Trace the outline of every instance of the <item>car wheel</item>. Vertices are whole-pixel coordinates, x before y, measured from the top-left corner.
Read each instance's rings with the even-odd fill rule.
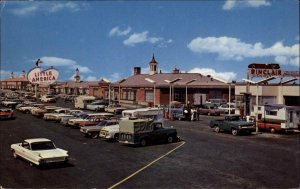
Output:
[[[270,128],[270,132],[273,134],[276,132],[274,128]]]
[[[143,147],[148,145],[148,143],[147,139],[143,138],[142,140],[141,138],[140,145]]]
[[[232,128],[231,132],[233,136],[237,136],[238,134],[238,133],[237,129],[233,128]]]
[[[168,135],[167,142],[169,143],[173,143],[174,141],[174,137],[170,135],[169,137]]]
[[[215,132],[218,133],[220,132],[220,128],[217,126],[215,126],[214,129]]]
[[[18,156],[14,150],[12,152],[14,158],[17,159],[18,157]]]
[[[119,141],[119,134],[115,134],[114,136],[114,140]]]
[[[99,133],[95,132],[91,134],[91,138],[94,139],[98,138],[99,137]]]

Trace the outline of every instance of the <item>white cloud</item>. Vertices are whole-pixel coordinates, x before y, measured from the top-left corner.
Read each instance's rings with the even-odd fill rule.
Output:
[[[125,36],[131,32],[131,27],[126,27],[128,28],[124,30],[120,30],[119,27],[115,27],[110,30],[109,34],[110,38],[112,36]]]
[[[141,33],[135,33],[129,36],[129,38],[123,41],[124,44],[129,46],[133,46],[138,43],[146,42],[148,39],[148,34],[149,32],[147,31],[145,31]]]
[[[110,79],[106,79],[112,82],[115,82],[121,79],[121,75],[120,74],[116,72],[117,73],[113,73],[109,78]]]
[[[284,56],[288,60],[292,59],[293,60],[299,58],[299,43],[291,46],[284,46],[282,42],[277,42],[270,47],[264,47],[262,43],[260,42],[253,44],[242,42],[240,39],[224,36],[222,37],[208,37],[204,38],[198,37],[192,40],[187,46],[191,51],[198,53],[214,53],[218,54],[219,58],[225,60],[234,60],[239,61],[245,58],[270,57],[281,57],[279,58],[282,62]],[[289,62],[285,62],[285,64],[296,65],[290,61]]]
[[[127,36],[127,40],[126,38],[123,42],[124,45],[133,47],[134,46],[137,44],[142,43],[147,43],[154,44],[158,47],[166,47],[168,43],[169,44],[173,42],[173,40],[171,39],[165,40],[164,38],[160,37],[155,37],[149,36],[149,31],[144,31],[140,33],[135,32],[133,33],[129,36],[128,35],[132,30],[132,28],[128,26],[126,29],[122,30],[121,31],[120,27],[116,26],[117,27],[112,28],[109,33],[109,37],[116,36],[120,37],[125,36]]]
[[[42,66],[46,66],[63,67],[67,67],[65,68],[73,70],[75,71],[77,67],[79,69],[80,73],[90,73],[92,72],[88,67],[79,65],[76,61],[69,59],[62,58],[56,57],[42,57],[41,59],[43,63],[42,62]]]
[[[94,76],[89,76],[85,78],[85,81],[97,81],[98,79]]]
[[[12,9],[11,12],[12,13],[18,16],[22,16],[31,15],[39,12],[42,13],[53,13],[61,11],[66,11],[75,12],[80,10],[80,6],[78,3],[72,2],[68,1],[70,2],[30,2],[20,3],[19,2],[18,7]]]
[[[190,73],[199,73],[206,76],[207,75],[212,75],[210,76],[214,77],[227,81],[231,81],[235,79],[237,75],[236,73],[232,72],[217,72],[213,69],[209,68],[194,68],[191,70],[187,72]]]
[[[172,43],[173,41],[174,40],[170,39],[166,41],[167,40],[163,40],[165,39],[161,37],[150,37],[148,36],[149,32],[147,31],[145,31],[141,33],[134,33],[127,38],[127,39],[123,41],[123,44],[129,46],[134,46],[139,43],[147,42],[153,44],[161,44]]]
[[[222,8],[224,10],[233,10],[231,9],[240,7],[242,8],[246,7],[250,7],[257,8],[263,6],[269,6],[272,4],[266,0],[235,0],[227,0],[224,4]]]

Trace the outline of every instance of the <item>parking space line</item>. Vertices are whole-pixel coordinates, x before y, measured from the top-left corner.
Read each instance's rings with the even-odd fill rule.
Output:
[[[185,144],[184,140],[182,143],[183,144],[181,144],[168,152],[165,154],[154,160],[142,168],[132,174],[124,179],[109,187],[108,189],[112,189],[119,185],[128,180],[134,176],[138,174],[155,163],[161,159],[165,157],[173,152]]]

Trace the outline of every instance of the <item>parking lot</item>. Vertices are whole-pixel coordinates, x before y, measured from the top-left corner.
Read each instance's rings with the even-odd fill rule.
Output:
[[[58,123],[49,122],[36,118],[29,114],[25,114],[15,111],[16,120],[0,121],[0,136],[1,140],[0,151],[0,186],[7,188],[107,188],[111,187],[122,188],[263,188],[296,188],[300,186],[300,153],[299,134],[275,134],[263,133],[246,136],[233,136],[227,133],[215,133],[209,127],[209,121],[220,117],[201,116],[201,120],[192,122],[184,121],[165,121],[165,125],[174,127],[183,141],[170,144],[161,144],[144,147],[127,146],[114,141],[104,141],[100,139],[92,139],[84,137],[77,129],[62,126]],[[40,167],[30,167],[28,162],[13,158],[9,148],[11,144],[20,142],[28,138],[49,138],[60,148],[68,150],[71,156],[69,164]],[[60,103],[59,106],[72,107],[71,103]]]

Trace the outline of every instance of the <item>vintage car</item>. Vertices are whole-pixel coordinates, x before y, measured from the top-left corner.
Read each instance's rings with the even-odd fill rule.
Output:
[[[43,117],[45,113],[50,113],[57,109],[61,108],[60,107],[52,106],[45,106],[42,108],[36,108],[31,110],[31,114],[34,116],[41,118]]]
[[[2,105],[7,107],[14,108],[18,105],[18,102],[16,101],[8,100],[4,100],[6,101],[2,101]]]
[[[241,133],[245,133],[249,134],[254,131],[255,131],[255,126],[253,122],[248,122],[241,119],[239,115],[229,115],[224,117],[226,118],[223,120],[211,120],[210,123],[210,127],[214,129],[214,131],[218,133],[221,131],[227,131],[232,133],[232,135],[236,136],[240,134]]]
[[[42,96],[40,100],[43,102],[47,103],[52,102],[56,103],[54,102],[56,102],[56,98],[54,96],[50,95],[46,95]]]
[[[87,104],[86,109],[96,111],[104,111],[107,104],[105,104],[107,103],[101,100],[96,100],[98,101],[95,101],[89,104]]]
[[[113,114],[109,113],[89,113],[91,114],[87,114],[87,116],[83,118],[79,118],[71,119],[68,121],[68,125],[69,125],[73,127],[81,127],[87,125],[87,126],[90,125],[94,124],[94,125],[105,119],[108,119],[114,116]]]
[[[210,115],[220,116],[220,115],[222,111],[220,109],[219,110],[217,106],[213,105],[206,104],[206,105],[201,106],[198,111],[199,111],[199,114],[203,115],[207,115],[212,116]]]
[[[119,105],[115,104],[112,104],[108,105],[105,109],[106,112],[117,114],[121,114],[123,110],[126,110],[126,108],[124,108]]]
[[[229,104],[227,103],[228,104],[223,104],[218,107],[219,110],[221,110],[221,113],[224,114],[229,114],[229,110],[230,112],[230,114],[234,114],[235,112],[235,108],[234,104],[231,104],[229,109]]]
[[[13,119],[14,118],[13,115],[13,110],[9,108],[0,108],[0,119]]]
[[[80,132],[82,132],[86,137],[90,137],[94,139],[99,137],[100,132],[102,128],[106,126],[117,125],[118,123],[118,121],[116,120],[104,120],[100,122],[96,125],[83,127],[80,128]]]
[[[120,127],[118,123],[117,125],[106,126],[101,129],[100,133],[99,137],[100,135],[100,138],[107,139],[113,139],[117,141],[119,140],[119,131]]]
[[[42,165],[52,163],[67,162],[69,158],[68,151],[62,150],[64,149],[57,148],[51,140],[43,138],[38,138],[34,139],[29,139],[25,140],[21,143],[12,144],[11,146],[11,150],[14,158],[18,158],[19,157],[23,158],[28,161],[29,161],[30,165],[30,166],[37,165]]]
[[[43,117],[44,120],[51,121],[60,121],[60,116],[63,116],[68,115],[69,111],[70,113],[70,108],[60,108],[55,110],[51,113],[45,113]],[[70,116],[72,116],[71,114]]]
[[[131,144],[145,146],[149,144],[167,142],[167,143],[171,143],[179,140],[176,129],[164,127],[162,122],[150,120],[148,119],[136,119],[130,120],[121,120],[119,126],[120,124],[119,141],[120,143]]]
[[[23,113],[31,113],[31,110],[37,108],[41,108],[45,106],[44,104],[36,104],[38,103],[26,106],[20,107],[18,110]]]

